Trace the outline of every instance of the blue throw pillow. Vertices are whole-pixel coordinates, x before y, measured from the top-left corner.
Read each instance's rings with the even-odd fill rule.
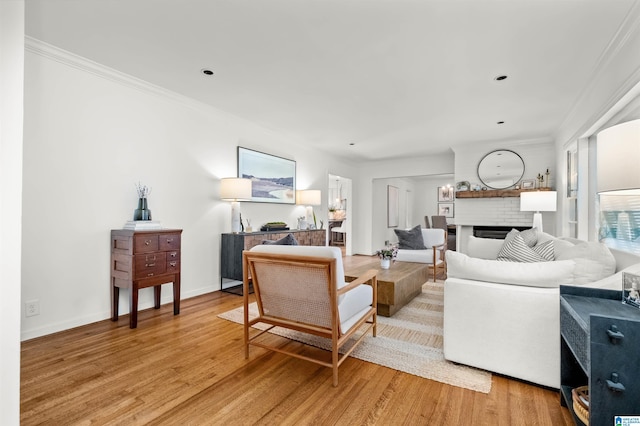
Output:
[[[289,233],[289,234],[282,238],[278,240],[263,240],[262,244],[271,245],[298,245],[298,243],[293,234]]]

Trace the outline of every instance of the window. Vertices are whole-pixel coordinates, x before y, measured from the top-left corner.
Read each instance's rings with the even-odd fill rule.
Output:
[[[578,159],[577,144],[576,146],[567,151],[567,199],[565,205],[567,216],[566,229],[568,237],[578,238]]]
[[[599,224],[598,237],[599,241],[604,242],[607,246],[640,255],[640,195],[599,195]]]

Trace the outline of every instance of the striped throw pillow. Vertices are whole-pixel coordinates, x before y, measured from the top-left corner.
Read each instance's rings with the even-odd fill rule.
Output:
[[[505,241],[498,255],[497,260],[503,261],[520,262],[525,262],[529,263],[536,262],[545,262],[547,260],[527,245],[521,235],[517,234]]]

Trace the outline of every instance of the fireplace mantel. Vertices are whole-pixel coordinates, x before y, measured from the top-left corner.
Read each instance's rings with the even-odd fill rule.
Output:
[[[516,189],[494,190],[466,191],[458,191],[454,194],[456,198],[495,198],[516,197],[520,197],[521,192],[544,191],[550,191],[552,188],[539,188],[535,189]]]

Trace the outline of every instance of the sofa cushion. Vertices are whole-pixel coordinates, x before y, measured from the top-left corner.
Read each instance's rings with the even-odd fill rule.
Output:
[[[296,239],[293,235],[294,234],[289,233],[289,234],[282,238],[277,240],[264,240],[263,239],[262,244],[273,245],[298,245],[298,243]]]
[[[472,258],[464,254],[453,251],[446,251],[447,267],[447,276],[453,278],[459,278],[480,281],[536,287],[557,287],[562,284],[571,284],[573,280],[575,261],[567,260],[551,262],[524,263],[518,262],[503,262],[496,260],[492,260]]]
[[[469,236],[467,248],[467,254],[471,257],[475,258],[496,260],[504,242],[502,239],[482,238],[473,236]]]
[[[553,261],[553,246],[551,242],[544,243],[539,250],[535,250],[526,244],[522,236],[519,232],[518,234],[510,235],[510,239],[506,239],[498,255],[497,260],[501,261],[522,262],[538,262]]]
[[[394,231],[397,236],[399,241],[398,248],[401,249],[406,249],[421,250],[426,249],[424,242],[420,225],[415,226],[415,227],[408,230],[402,230],[394,229]]]
[[[420,263],[433,264],[433,248],[428,249],[420,250],[411,250],[399,249],[396,257],[396,261],[403,262],[409,262]],[[436,250],[436,264],[440,265],[439,264],[443,262],[441,255],[441,250]]]
[[[633,274],[640,275],[640,263],[636,263],[623,269],[615,274],[599,280],[594,282],[588,283],[584,286],[594,288],[608,289],[620,291],[622,287],[622,273],[629,273]]]
[[[574,282],[576,284],[583,284],[600,280],[614,274],[616,270],[616,259],[605,244],[597,242],[591,242],[581,241],[571,246],[564,244],[557,244],[556,249],[555,260],[564,260],[571,259],[575,261],[576,267]],[[569,242],[561,240],[565,243]]]

